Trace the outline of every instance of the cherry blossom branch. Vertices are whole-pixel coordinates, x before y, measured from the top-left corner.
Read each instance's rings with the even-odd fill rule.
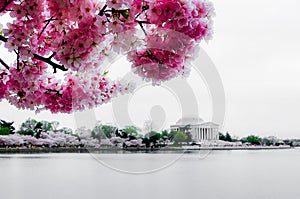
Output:
[[[154,55],[152,53],[148,48],[146,51],[146,52],[149,58],[154,60],[158,62],[159,66],[159,68],[162,63],[162,61],[160,60]]]
[[[136,21],[140,26],[145,35],[147,36],[147,34],[143,26],[143,24],[150,24],[150,22],[146,21],[142,21],[136,20]]]
[[[57,71],[57,69],[59,69],[63,71],[67,71],[68,69],[63,66],[65,65],[60,65],[56,63],[55,63],[51,60],[55,55],[57,53],[53,53],[50,57],[46,58],[41,56],[37,54],[34,54],[34,58],[38,60],[42,61],[52,66],[54,70],[54,73],[58,72]],[[2,41],[7,42],[8,40],[8,39],[0,35],[1,42]],[[19,54],[15,49],[15,53],[17,54],[17,62],[18,62],[17,66],[19,66]]]
[[[7,42],[9,40],[7,38],[1,35],[0,36],[0,40],[4,42]]]
[[[19,49],[21,48],[18,48],[18,51],[16,50],[13,51],[16,53],[17,57],[17,69],[19,72],[20,68],[19,65],[20,67],[20,54]]]
[[[54,70],[54,73],[58,72],[57,71],[57,69],[59,69],[63,71],[67,71],[68,69],[63,66],[65,65],[60,65],[56,63],[55,63],[50,59],[54,58],[52,57],[56,55],[55,54],[54,52],[50,57],[46,58],[36,54],[34,54],[34,58],[38,60],[42,61],[52,66]]]
[[[45,21],[46,22],[47,22],[40,33],[38,37],[38,40],[40,38],[47,27],[50,23],[52,21],[57,20],[52,17],[51,18]]]
[[[47,93],[46,91],[46,94],[50,94],[52,92],[58,94],[56,95],[61,95],[59,92],[59,91],[51,89],[46,89]]]
[[[107,8],[107,5],[106,5],[100,10],[99,15],[99,16],[103,16],[106,8]]]
[[[6,10],[6,8],[9,4],[13,2],[13,0],[5,0],[4,3],[3,7],[1,8],[0,9],[0,13]]]
[[[149,9],[149,6],[147,5],[142,7],[142,11],[138,14],[135,16],[135,20],[136,19],[145,11]]]
[[[0,62],[8,71],[10,67],[9,68],[8,64],[6,64],[0,57]]]

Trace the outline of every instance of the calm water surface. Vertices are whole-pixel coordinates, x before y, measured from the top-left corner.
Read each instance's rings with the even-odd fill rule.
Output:
[[[0,155],[0,199],[105,199],[133,199],[137,198],[144,199],[156,198],[173,199],[197,198],[212,199],[283,199],[300,199],[300,149],[292,149],[290,150],[241,151],[214,151],[205,156],[196,152],[185,154],[164,153],[150,154],[141,153],[137,154],[56,154]]]

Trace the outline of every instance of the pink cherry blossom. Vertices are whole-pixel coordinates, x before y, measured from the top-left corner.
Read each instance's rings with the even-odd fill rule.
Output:
[[[108,102],[119,94],[129,93],[134,90],[134,83],[112,80],[103,72],[103,63],[117,53],[125,53],[132,66],[132,71],[146,80],[152,81],[154,85],[181,75],[185,77],[191,72],[187,62],[194,57],[197,47],[202,40],[209,41],[213,36],[213,19],[215,12],[212,3],[206,0],[119,0],[108,0],[101,2],[94,0],[72,0],[68,1],[56,0],[33,0],[29,1],[15,0],[7,5],[0,1],[0,16],[6,13],[13,19],[0,32],[0,40],[8,51],[16,54],[16,59],[12,65],[2,64],[7,69],[0,69],[0,100],[5,98],[10,103],[21,109],[28,109],[38,111],[49,110],[53,113],[63,112],[68,113],[78,110],[82,110],[95,107]],[[65,137],[61,137],[60,140],[54,141],[45,136],[45,143],[57,145],[64,142]],[[64,73],[64,79],[60,79],[49,72],[51,71]],[[100,143],[91,141],[92,145],[96,145]]]

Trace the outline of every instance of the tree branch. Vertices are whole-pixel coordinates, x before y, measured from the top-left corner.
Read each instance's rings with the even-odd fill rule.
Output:
[[[56,54],[49,56],[51,57],[46,58],[36,54],[34,54],[34,58],[38,60],[42,61],[52,66],[54,70],[54,73],[58,72],[57,71],[57,69],[59,69],[63,71],[67,71],[68,69],[63,66],[65,65],[60,65],[56,63],[55,63],[50,59]]]
[[[99,16],[103,16],[106,8],[107,8],[107,5],[106,5],[100,10],[99,15]]]
[[[8,70],[11,68],[7,65],[9,64],[6,64],[0,57],[0,63]]]
[[[135,16],[135,20],[136,19],[145,11],[149,9],[149,7],[147,4],[146,6],[142,6],[142,11]]]
[[[147,36],[147,34],[143,26],[143,24],[150,24],[150,22],[146,21],[140,21],[136,20],[136,21],[140,26],[145,35]]]
[[[50,23],[52,21],[57,20],[53,18],[55,17],[51,17],[51,18],[45,21],[46,22],[47,22],[40,33],[38,37],[39,40],[40,38],[47,27]]]
[[[4,42],[7,42],[9,40],[7,38],[1,35],[0,36],[0,40]]]
[[[56,63],[55,63],[51,60],[55,55],[57,53],[53,53],[50,57],[46,58],[36,54],[34,54],[34,58],[38,60],[42,61],[52,66],[54,70],[54,73],[58,72],[57,71],[57,69],[59,69],[63,71],[67,71],[68,69],[63,66],[65,65],[60,65]],[[9,40],[7,38],[0,35],[0,40],[6,42]],[[16,53],[18,57],[17,56],[18,66],[19,64],[19,54],[16,50],[15,53]],[[3,65],[2,61],[1,64]]]
[[[19,46],[18,50],[14,50],[15,54],[16,52],[17,58],[17,69],[19,72],[20,68],[20,50],[19,52],[20,47]]]
[[[58,94],[56,95],[61,95],[59,92],[59,91],[51,89],[46,89],[46,94],[50,94],[52,92]]]
[[[6,8],[9,4],[13,2],[13,0],[5,0],[4,3],[3,7],[1,8],[0,9],[0,13],[6,10]]]

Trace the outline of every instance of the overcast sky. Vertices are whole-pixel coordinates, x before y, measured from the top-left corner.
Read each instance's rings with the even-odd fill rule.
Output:
[[[206,44],[201,45],[214,63],[222,80],[226,97],[226,117],[221,130],[224,132],[228,131],[233,134],[241,137],[250,134],[256,134],[261,136],[274,135],[282,138],[293,137],[300,137],[300,77],[300,59],[299,54],[300,36],[300,29],[299,25],[300,19],[300,2],[296,0],[253,0],[249,1],[233,0],[214,0],[217,15],[215,19],[215,34],[213,40]],[[151,108],[159,106],[163,108],[167,119],[164,124],[166,127],[176,122],[181,114],[180,106],[175,96],[168,90],[164,88],[146,86],[136,90],[130,98],[128,112],[133,122],[139,126],[143,125],[144,120],[151,118],[150,113]],[[38,114],[28,111],[21,111],[9,105],[6,101],[1,101],[0,106],[0,119],[16,121],[17,126],[28,117],[47,120],[58,120],[64,126],[68,126],[72,128],[76,126],[74,116],[64,114],[52,115],[47,112]],[[204,82],[199,74],[193,70],[191,75],[187,80],[192,87],[198,102],[199,116],[209,122],[212,116],[212,104],[209,92]],[[95,109],[97,119],[105,122],[116,123],[116,116],[112,112],[112,107],[111,103]],[[121,77],[129,72],[131,66],[124,59],[120,59],[110,67],[110,74],[112,78]],[[2,46],[0,55],[10,59]]]

